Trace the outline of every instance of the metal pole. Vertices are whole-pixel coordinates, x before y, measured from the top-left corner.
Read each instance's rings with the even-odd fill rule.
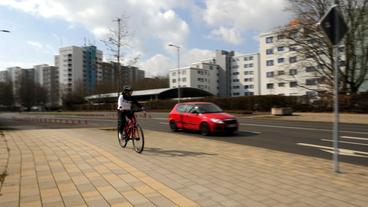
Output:
[[[120,91],[121,83],[121,73],[120,56],[121,39],[121,25],[120,23],[121,19],[119,18],[117,19],[118,25],[118,39],[117,52],[117,56],[118,72],[118,96],[119,98],[119,93],[121,90]]]
[[[180,47],[177,47],[178,59],[178,101],[180,104],[181,93],[180,86],[181,88],[180,83]]]
[[[333,145],[334,149],[333,160],[334,170],[337,174],[338,173],[340,172],[339,168],[338,157],[339,151],[338,147],[339,133],[339,106],[338,102],[339,88],[339,79],[338,74],[339,76],[338,66],[339,64],[338,59],[339,55],[338,46],[337,44],[333,49],[334,49],[334,54],[335,58],[334,65],[334,76],[335,80],[334,91],[334,115],[333,134],[333,141],[334,139]]]
[[[339,167],[338,157],[339,153],[338,145],[339,135],[339,106],[338,101],[339,101],[338,97],[339,93],[339,44],[337,44],[333,46],[334,54],[334,78],[335,82],[334,89],[334,114],[333,135],[333,141],[334,139],[333,145],[334,149],[333,160],[333,166],[335,173],[339,173],[340,172]],[[337,13],[338,13],[336,10],[335,19],[335,26],[336,24],[335,36],[336,40],[338,39],[339,25]],[[335,4],[337,5],[337,10],[339,7],[339,1],[335,0]]]
[[[180,69],[179,71],[180,67],[180,46],[179,46],[172,44],[168,44],[168,46],[171,46],[176,48],[177,49],[178,63],[178,70],[177,68],[178,76],[178,103],[180,103],[181,94],[180,83]]]

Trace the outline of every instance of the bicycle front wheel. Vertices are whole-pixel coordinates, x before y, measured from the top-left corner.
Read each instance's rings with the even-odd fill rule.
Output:
[[[119,126],[118,125],[117,132],[118,132],[117,134],[119,145],[123,148],[125,148],[127,144],[128,141],[123,132],[121,131]]]
[[[139,124],[137,124],[134,131],[132,139],[133,140],[133,144],[134,148],[137,153],[141,153],[143,151],[144,147],[144,135],[143,130]]]

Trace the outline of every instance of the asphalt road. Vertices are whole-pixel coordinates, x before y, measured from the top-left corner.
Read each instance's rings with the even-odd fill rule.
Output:
[[[199,139],[217,140],[236,144],[253,146],[263,148],[291,153],[317,157],[331,160],[333,151],[332,144],[332,124],[323,122],[285,121],[273,119],[239,118],[240,128],[238,134],[231,136],[220,135],[206,136],[202,136],[195,132],[181,131],[173,133],[173,139],[176,133],[180,133],[196,137]],[[0,128],[15,129],[54,128],[83,127],[94,127],[113,128],[117,125],[114,117],[89,116],[75,116],[35,115],[24,113],[22,114],[0,114]],[[339,146],[340,152],[339,161],[361,165],[368,166],[368,125],[354,124],[341,124]],[[167,113],[151,113],[151,118],[139,120],[144,129],[167,132],[171,133],[168,126]],[[55,123],[43,123],[48,119],[70,120],[69,122]],[[86,119],[88,122],[87,126],[85,123]]]

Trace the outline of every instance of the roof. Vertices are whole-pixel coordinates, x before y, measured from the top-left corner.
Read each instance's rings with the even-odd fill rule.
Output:
[[[165,99],[173,99],[178,97],[178,88],[161,88],[157,89],[141,90],[133,91],[133,92],[132,96],[139,100]],[[197,97],[201,97],[214,96],[210,92],[206,91],[196,88],[186,87],[181,87],[180,90],[181,98]],[[118,93],[116,92],[114,93],[98,94],[85,97],[86,100],[90,101],[101,102],[101,101],[114,102],[116,101],[118,97]]]

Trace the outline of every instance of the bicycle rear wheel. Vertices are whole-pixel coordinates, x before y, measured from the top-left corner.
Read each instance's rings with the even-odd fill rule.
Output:
[[[144,147],[144,135],[143,130],[139,124],[137,124],[132,137],[134,149],[137,153],[141,153],[143,151]]]
[[[125,137],[123,132],[121,131],[119,126],[118,125],[117,132],[118,132],[117,134],[119,145],[123,148],[125,148],[127,144],[128,141],[126,137]]]

